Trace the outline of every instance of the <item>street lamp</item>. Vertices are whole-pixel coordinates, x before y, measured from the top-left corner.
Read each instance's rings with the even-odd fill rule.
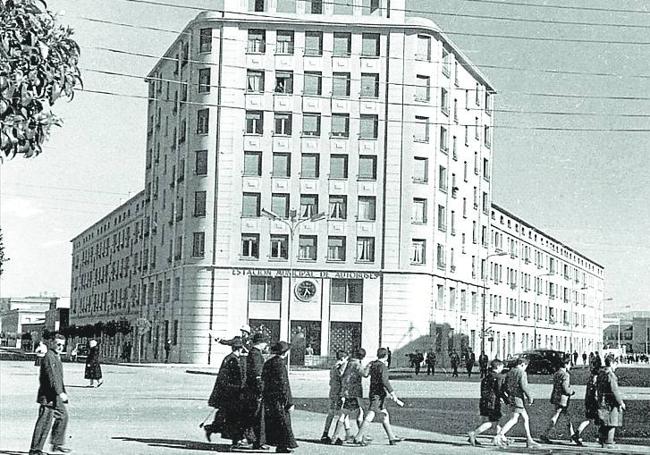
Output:
[[[293,269],[294,253],[294,236],[299,226],[306,222],[316,222],[326,219],[326,214],[323,212],[316,213],[306,218],[299,219],[297,216],[297,210],[293,209],[289,211],[289,218],[286,219],[271,211],[261,208],[261,215],[273,221],[278,221],[284,224],[288,227],[290,233],[288,249],[289,263],[289,291],[287,305],[287,342],[291,343],[291,308],[293,288],[293,277],[294,273]],[[287,365],[288,369],[290,362],[288,358]]]
[[[485,353],[486,324],[486,305],[487,293],[489,289],[488,284],[488,266],[489,268],[488,260],[490,257],[503,256],[509,254],[505,251],[501,251],[496,253],[488,254],[485,259],[485,267],[483,271],[483,284],[484,289],[482,301],[481,333],[481,353]]]
[[[539,284],[535,290],[534,307],[534,312],[536,313],[534,316],[534,339],[533,348],[537,350],[538,345],[537,338],[537,323],[538,317],[541,313],[537,307],[537,296],[539,292]],[[553,273],[544,273],[540,274],[535,274],[536,282],[538,277],[539,278],[546,276],[553,276]]]

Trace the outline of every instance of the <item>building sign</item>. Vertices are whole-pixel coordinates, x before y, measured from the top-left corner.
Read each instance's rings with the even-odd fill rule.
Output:
[[[380,272],[358,272],[336,271],[308,270],[293,270],[292,274],[294,278],[330,279],[376,279],[380,277]],[[286,277],[290,277],[290,271],[286,269],[247,268],[232,268],[232,275],[237,276],[242,276],[246,275],[253,276]]]

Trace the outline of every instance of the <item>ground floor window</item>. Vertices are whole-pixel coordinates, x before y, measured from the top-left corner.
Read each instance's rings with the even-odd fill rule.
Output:
[[[249,301],[273,301],[278,302],[281,300],[282,288],[282,277],[261,277],[251,276],[249,283]]]
[[[290,361],[292,365],[305,365],[305,355],[320,355],[321,335],[321,321],[291,321],[291,348]]]
[[[359,279],[331,279],[331,286],[330,299],[332,303],[341,304],[361,304],[363,301],[363,280]]]
[[[276,343],[280,338],[280,320],[255,319],[249,319],[249,325],[251,329],[251,333],[255,333],[260,332],[264,334],[269,338],[270,344]]]
[[[332,322],[330,332],[330,356],[335,356],[338,350],[344,350],[349,353],[351,353],[357,350],[361,347],[361,342],[362,326],[360,322]]]

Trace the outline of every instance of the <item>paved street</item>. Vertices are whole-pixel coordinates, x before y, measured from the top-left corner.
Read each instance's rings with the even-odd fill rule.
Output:
[[[199,454],[212,451],[227,452],[226,441],[216,439],[214,444],[207,443],[197,425],[210,413],[206,401],[215,379],[212,375],[186,373],[188,369],[207,372],[215,369],[181,365],[135,366],[104,365],[105,384],[99,389],[87,388],[83,375],[83,365],[66,363],[64,369],[70,401],[69,446],[79,454]],[[407,407],[394,413],[397,434],[408,439],[403,444],[393,447],[387,445],[381,428],[377,423],[372,430],[373,444],[365,448],[323,446],[315,442],[322,430],[323,415],[312,410],[321,410],[322,398],[327,397],[327,371],[297,371],[290,374],[298,410],[294,415],[294,429],[300,445],[297,453],[334,454],[352,451],[361,453],[420,454],[438,453],[443,454],[499,453],[494,447],[471,448],[466,442],[465,431],[477,422],[475,400],[479,384],[469,382],[415,381],[405,380],[395,381],[396,388],[407,403]],[[0,455],[26,454],[37,412],[35,400],[39,371],[29,362],[0,361]],[[519,439],[511,449],[499,451],[514,453],[619,453],[634,454],[649,453],[649,446],[621,444],[616,451],[599,449],[592,441],[588,449],[579,451],[568,445],[545,446],[541,449],[527,451]],[[625,387],[628,407],[650,410],[650,389]],[[534,392],[541,397],[547,397],[550,391],[549,384],[533,384]],[[440,422],[464,422],[467,418],[467,425],[445,426]],[[401,426],[406,418],[414,423],[407,428]],[[640,439],[631,438],[630,442],[640,443]],[[585,392],[578,387],[578,397]],[[534,432],[539,431],[540,425],[535,425]]]

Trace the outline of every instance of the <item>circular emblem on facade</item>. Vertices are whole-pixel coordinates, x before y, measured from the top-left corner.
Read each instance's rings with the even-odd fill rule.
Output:
[[[312,299],[316,293],[317,289],[315,283],[309,280],[305,280],[298,283],[295,287],[294,291],[297,298],[302,301],[308,301]]]

